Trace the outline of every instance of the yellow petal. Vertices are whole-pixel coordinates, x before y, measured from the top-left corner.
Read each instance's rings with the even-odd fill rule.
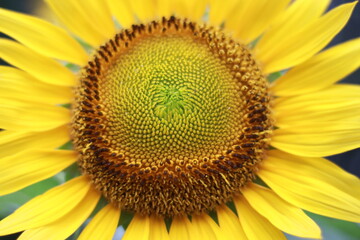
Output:
[[[29,150],[38,149],[40,145],[42,149],[46,150],[50,150],[55,149],[69,141],[70,141],[70,136],[68,132],[68,126],[61,126],[59,127],[48,131],[40,132],[31,132],[5,131],[0,131],[0,158],[13,155],[14,154],[19,153],[25,150]]]
[[[96,191],[91,188],[90,189],[85,196],[77,206],[70,211],[65,214],[67,215],[61,214],[63,216],[55,221],[47,225],[37,228],[33,228],[24,232],[18,239],[19,240],[39,239],[54,240],[62,240],[66,239],[81,226],[81,225],[89,216],[94,209],[99,200],[101,195]],[[58,209],[58,213],[62,211],[61,209]],[[54,200],[59,204],[58,200]]]
[[[239,38],[245,43],[249,43],[258,37],[276,18],[285,8],[289,4],[289,0],[266,1],[262,0],[253,0],[249,1],[243,1],[237,6],[235,11],[230,16],[226,22],[226,28],[230,29],[234,31],[234,36]]]
[[[276,150],[277,151],[270,151],[269,156],[262,164],[258,174],[274,192],[288,202],[303,209],[319,214],[348,221],[360,222],[360,182],[358,178],[348,173],[326,159],[320,158],[309,158],[301,157],[289,154]]]
[[[191,232],[191,223],[187,217],[177,217],[173,218],[170,229],[170,234],[169,232],[170,238],[172,240],[190,240],[192,235],[193,235],[193,232]]]
[[[360,38],[358,38],[331,48],[311,58],[305,62],[287,72],[273,84],[272,89],[276,96],[290,96],[299,95],[319,90],[329,86],[345,77],[349,74],[357,69],[360,65]]]
[[[302,156],[314,157],[327,156],[339,153],[359,147],[360,143],[358,140],[360,136],[360,87],[353,85],[334,85],[322,91],[294,97],[286,98],[278,98],[275,104],[275,114],[276,124],[279,129],[275,130],[271,143],[275,147],[290,153]]]
[[[79,12],[81,12],[88,22],[106,38],[109,39],[114,37],[116,33],[115,27],[112,18],[110,11],[107,4],[103,1],[95,0],[88,0],[85,2],[74,0],[69,0],[71,3],[71,5],[77,8]]]
[[[51,189],[39,196],[34,198],[19,208],[12,214],[0,221],[0,235],[4,235],[42,226],[50,223],[60,218],[77,207],[80,202],[86,197],[90,187],[90,182],[85,177],[81,176],[69,181],[62,185]],[[48,239],[46,238],[36,238],[39,239]],[[66,223],[70,225],[69,222]]]
[[[209,22],[212,26],[219,26],[227,20],[231,14],[237,14],[238,14],[238,12],[242,10],[239,6],[238,8],[239,2],[238,0],[225,0],[221,1],[215,0],[210,0]],[[236,12],[234,13],[234,9]]]
[[[120,24],[123,28],[129,28],[133,23],[134,25],[134,14],[131,9],[130,11],[130,6],[127,0],[107,0],[107,3],[111,12],[116,18]]]
[[[234,202],[236,207],[239,219],[245,233],[248,239],[253,240],[286,240],[285,236],[280,230],[275,227],[266,219],[262,216],[257,213],[242,196],[234,197]]]
[[[11,99],[2,99],[2,102],[0,102],[0,108],[2,109],[0,113],[0,126],[4,129],[10,130],[25,131],[44,131],[59,127],[70,122],[70,114],[69,110],[62,107],[55,106],[42,104],[38,103],[28,103],[15,100]]]
[[[359,109],[360,101],[360,87],[356,85],[347,84],[343,84],[339,85],[334,85],[321,91],[292,97],[279,97],[274,102],[274,118],[275,116],[277,126],[281,128],[287,128],[293,126],[294,124],[307,123],[311,123],[331,121],[341,121],[360,120],[360,107]]]
[[[243,195],[251,206],[259,213],[264,217],[268,219],[273,225],[283,231],[296,236],[304,238],[310,238],[321,239],[321,230],[314,221],[310,218],[300,209],[292,205],[285,201],[269,189],[260,186],[256,184],[249,184],[246,188],[242,190]]]
[[[357,127],[349,130],[329,131],[325,131],[318,133],[303,133],[293,132],[286,130],[276,130],[272,139],[271,140],[271,145],[278,149],[282,150],[286,152],[301,156],[310,157],[315,157],[328,156],[336,154],[355,149],[360,147],[360,129],[358,125]]]
[[[64,60],[81,65],[85,64],[88,58],[87,54],[81,46],[62,29],[51,24],[43,20],[23,14],[18,13],[0,8],[0,31],[14,38],[28,47],[48,57]]]
[[[76,161],[77,157],[73,151],[57,150],[32,150],[28,151],[23,151],[14,155],[0,159],[1,166],[0,173],[0,195],[3,195],[17,191],[32,184],[48,178],[56,174]]]
[[[13,98],[24,101],[29,101],[42,102],[52,104],[67,103],[71,102],[72,98],[72,90],[68,87],[51,85],[41,82],[34,78],[30,75],[25,72],[18,69],[6,66],[0,66],[0,80],[2,84],[0,86],[0,99],[4,97],[7,98]]]
[[[32,50],[20,44],[13,41],[4,39],[0,39],[0,58],[2,58],[9,63],[27,72],[34,77],[46,83],[57,85],[66,86],[70,86],[74,85],[75,81],[75,77],[73,73],[65,67],[61,65],[56,61],[39,54]]]
[[[189,19],[193,21],[201,21],[202,18],[205,14],[206,9],[207,5],[207,0],[199,0],[195,1],[191,0],[177,0],[175,1],[174,2],[174,7],[176,11],[177,16],[180,17]]]
[[[174,3],[168,0],[157,0],[156,2],[157,4],[155,9],[158,17],[163,16],[168,17],[175,14],[174,13],[176,8],[174,7]]]
[[[338,32],[344,27],[350,16],[357,2],[345,4],[338,7],[321,17],[313,21],[293,34],[285,35],[278,41],[267,42],[268,47],[264,47],[260,41],[255,50],[257,59],[264,65],[264,72],[269,73],[285,69],[303,62],[311,57],[327,45]]]
[[[246,236],[237,216],[225,205],[222,205],[217,208],[217,215],[220,227],[221,236],[222,234],[221,240],[233,240],[238,239],[245,240],[249,239]]]
[[[139,214],[135,214],[134,218],[131,220],[130,224],[126,230],[122,240],[134,240],[132,239],[141,240],[148,240],[150,235],[150,218],[147,216],[140,216]]]
[[[163,218],[159,217],[151,216],[150,219],[150,230],[149,234],[150,234],[148,239],[151,240],[160,240],[158,239],[165,240],[170,240],[170,239],[165,223]]]
[[[344,120],[330,121],[315,121],[311,123],[311,118],[307,119],[303,122],[294,123],[288,124],[288,126],[276,131],[276,134],[284,135],[303,134],[312,134],[314,135],[329,134],[330,136],[331,132],[334,136],[337,132],[347,132],[351,133],[351,132],[355,133],[360,130],[359,121],[348,121]]]
[[[266,50],[264,51],[270,50],[274,43],[280,42],[286,37],[288,37],[299,31],[308,24],[320,17],[324,13],[330,2],[330,0],[296,0],[298,1],[293,1],[291,5],[277,18],[271,26],[263,35],[256,46],[256,50]]]
[[[351,102],[342,102],[335,105],[343,105],[343,107],[337,107],[335,108],[327,104],[323,104],[323,110],[315,110],[310,106],[306,109],[299,109],[298,116],[293,113],[289,114],[289,116],[285,116],[284,112],[279,113],[279,118],[277,118],[277,125],[283,129],[287,128],[291,128],[293,126],[300,125],[301,123],[308,124],[314,118],[314,125],[323,122],[336,122],[334,121],[341,122],[338,116],[342,116],[344,118],[344,122],[358,121],[360,114],[360,110],[358,107],[358,103],[354,103],[350,101]],[[295,131],[303,129],[292,129]],[[304,120],[302,123],[300,120]],[[303,113],[305,115],[300,115]]]
[[[264,34],[264,39],[276,33],[275,32],[280,35],[279,31],[286,34],[289,34],[296,31],[312,21],[323,15],[323,14],[329,6],[331,1],[329,0],[319,0],[315,1],[311,0],[299,0],[295,1],[292,1],[292,3],[276,20],[271,27],[271,29]]]
[[[112,240],[118,224],[120,217],[120,209],[114,207],[110,204],[107,205],[95,215],[95,216],[85,228],[77,240],[87,240],[91,239],[104,240]]]
[[[96,18],[94,18],[89,21],[89,16],[87,15],[92,13],[86,13],[82,5],[87,3],[71,0],[60,0],[62,1],[54,0],[46,0],[46,2],[54,13],[55,13],[61,22],[65,24],[67,28],[86,42],[91,45],[96,47],[102,43],[106,40],[106,36],[102,35],[98,29],[94,25],[96,21]]]
[[[152,20],[156,17],[156,8],[155,3],[154,1],[150,2],[147,0],[130,0],[132,1],[128,1],[128,3],[132,11],[141,22],[148,22]]]
[[[194,215],[193,214],[191,224],[192,222],[191,238],[189,238],[193,240],[200,239],[215,240],[219,238],[221,236],[219,227],[209,215],[204,213],[205,214],[198,215]]]

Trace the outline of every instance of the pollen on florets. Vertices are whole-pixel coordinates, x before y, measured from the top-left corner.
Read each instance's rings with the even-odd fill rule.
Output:
[[[83,173],[89,176],[95,186],[109,201],[123,209],[142,214],[168,216],[183,215],[204,212],[230,200],[246,183],[254,179],[258,163],[263,159],[272,127],[269,106],[270,99],[267,83],[256,62],[247,48],[231,39],[219,30],[189,21],[171,17],[145,24],[133,25],[131,29],[123,30],[98,49],[89,63],[84,67],[76,92],[73,110],[72,133],[74,144],[80,156],[78,161]]]

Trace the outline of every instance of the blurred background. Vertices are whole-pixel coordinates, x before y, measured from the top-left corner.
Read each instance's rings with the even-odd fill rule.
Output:
[[[54,177],[28,187],[16,193],[0,197],[0,219],[4,218],[25,202],[34,197],[59,184],[64,181],[65,175],[70,173],[61,173]],[[319,224],[322,229],[324,238],[326,240],[360,240],[360,224],[352,223],[328,218],[309,213],[310,216]],[[47,19],[52,19],[52,15],[44,5],[42,0],[0,0],[0,7],[17,11],[29,13],[40,16]],[[355,9],[350,20],[344,29],[333,40],[328,47],[345,41],[351,39],[360,37],[360,4],[358,4]],[[328,158],[343,168],[347,171],[360,177],[360,149],[351,151],[330,157]],[[360,84],[360,69],[341,81],[345,83]],[[330,7],[330,9],[345,2],[353,2],[353,0],[333,0]],[[19,236],[15,234],[10,236],[0,237],[0,240],[11,240],[15,239]],[[288,236],[288,240],[297,240],[301,239],[292,236]],[[5,64],[4,62],[0,60],[0,64]],[[0,34],[0,37],[7,37],[1,34]],[[74,171],[74,169],[68,169],[68,171]]]

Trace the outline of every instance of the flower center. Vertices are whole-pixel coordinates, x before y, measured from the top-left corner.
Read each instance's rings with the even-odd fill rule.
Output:
[[[98,49],[93,58],[84,69],[76,91],[76,96],[73,111],[73,137],[76,149],[80,153],[79,164],[84,174],[90,176],[94,185],[109,201],[123,209],[142,214],[153,214],[163,216],[185,215],[207,211],[230,200],[239,189],[254,178],[257,163],[263,159],[272,125],[269,116],[269,96],[266,82],[251,54],[246,47],[237,43],[217,30],[191,22],[172,17],[158,22],[154,21],[146,25],[133,25],[132,29],[124,30]]]

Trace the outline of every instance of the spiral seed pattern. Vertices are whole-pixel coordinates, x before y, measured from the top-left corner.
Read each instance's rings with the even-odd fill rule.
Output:
[[[93,58],[84,69],[76,91],[73,109],[72,134],[76,149],[80,153],[79,164],[84,174],[88,175],[96,187],[109,201],[125,210],[147,215],[172,216],[204,212],[230,200],[246,183],[253,180],[257,165],[264,157],[272,127],[269,108],[270,98],[266,81],[250,52],[245,46],[237,43],[220,31],[188,21],[172,17],[161,21],[154,21],[146,25],[133,25],[132,29],[123,30],[105,44],[99,48]]]

